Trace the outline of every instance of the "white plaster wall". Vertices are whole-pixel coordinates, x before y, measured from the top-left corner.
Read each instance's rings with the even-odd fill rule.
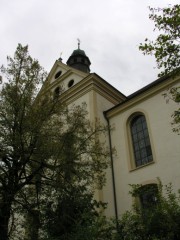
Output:
[[[73,86],[83,79],[83,77],[73,73],[65,79],[63,81],[61,84],[61,86],[63,89],[65,91],[69,89],[68,84],[70,80],[74,80],[74,82]]]
[[[171,122],[172,120],[171,115],[174,110],[178,108],[177,104],[173,102],[166,103],[166,102],[162,95],[163,92],[131,107],[124,112],[122,112],[110,119],[110,123],[116,128],[112,132],[112,143],[115,147],[117,151],[117,155],[114,159],[114,166],[116,182],[116,186],[118,209],[118,213],[121,214],[126,210],[130,209],[132,204],[132,198],[128,193],[130,189],[129,184],[141,184],[155,180],[159,177],[164,185],[171,182],[175,191],[180,187],[180,136],[172,132]],[[127,120],[131,114],[138,111],[142,111],[146,117],[153,153],[154,163],[132,171],[129,171],[128,165],[129,157],[129,144],[127,132]]]
[[[87,106],[87,109],[86,107],[88,114],[87,112],[87,117],[89,120],[91,115],[90,108],[90,95],[91,94],[87,93],[82,96],[76,99],[68,105],[71,107],[76,106],[82,106],[85,102]]]
[[[101,95],[97,93],[96,94],[96,102],[97,116],[101,121],[106,123],[103,113],[105,111],[109,109],[114,106],[114,104]]]
[[[92,90],[80,97],[74,101],[69,106],[77,105],[81,105],[84,101],[87,105],[88,117],[92,122],[97,120],[95,119],[99,119],[102,124],[107,125],[107,123],[104,117],[103,112],[113,106],[113,104],[106,99],[104,97]],[[95,193],[95,199],[103,201],[107,203],[108,203],[108,207],[106,210],[105,214],[108,216],[114,216],[114,207],[113,192],[112,177],[111,168],[108,168],[106,172],[106,176],[107,180],[106,185],[103,189],[102,191],[97,190]],[[104,146],[108,148],[109,150],[109,143],[108,134],[107,134],[104,139],[104,134],[101,139],[104,144]]]
[[[64,68],[59,66],[58,67],[57,66],[54,72],[54,73],[51,78],[50,83],[52,83],[56,81],[58,79],[64,74],[68,71]],[[55,79],[55,75],[60,71],[62,72],[59,78]]]
[[[59,80],[59,83],[55,85],[55,87],[51,89],[52,93],[53,93],[55,89],[59,86],[62,90],[62,92],[64,92],[71,88],[76,84],[82,80],[82,77],[73,73],[74,74],[72,74],[66,78],[61,80],[59,79],[61,78],[59,78],[55,80],[54,79],[54,83],[56,81],[58,82]],[[72,80],[74,80],[74,82],[72,86],[70,87],[68,87],[68,83]]]
[[[110,166],[106,171],[106,180],[107,178],[106,184],[103,189],[102,192],[102,200],[108,204],[107,207],[107,209],[105,211],[106,216],[111,217],[115,215],[114,204],[113,189],[112,174],[112,170]],[[104,97],[97,93],[96,94],[96,114],[99,119],[103,124],[107,125],[107,122],[104,116],[103,111],[109,109],[115,105],[109,101]],[[108,148],[109,151],[109,143],[108,132],[106,135],[106,139],[101,140],[106,142],[104,146]],[[109,164],[110,162],[110,157],[109,159]]]

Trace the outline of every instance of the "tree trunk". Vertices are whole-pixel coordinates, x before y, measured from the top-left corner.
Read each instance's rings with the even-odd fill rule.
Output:
[[[11,203],[4,201],[0,203],[0,239],[3,240],[7,240],[9,239],[8,234],[8,226],[10,218],[11,207]]]

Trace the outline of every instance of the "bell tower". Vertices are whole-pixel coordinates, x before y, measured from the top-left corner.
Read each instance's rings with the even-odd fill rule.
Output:
[[[84,72],[86,73],[90,73],[90,67],[91,63],[89,59],[86,55],[84,51],[80,49],[80,41],[78,38],[78,49],[74,50],[73,52],[69,58],[66,63],[67,63],[67,65],[74,68]]]

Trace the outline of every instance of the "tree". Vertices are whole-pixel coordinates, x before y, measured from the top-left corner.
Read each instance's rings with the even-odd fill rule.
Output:
[[[68,115],[63,115],[63,120],[66,124],[66,128],[61,135],[60,143],[59,145],[60,153],[57,165],[44,173],[41,177],[41,184],[42,186],[38,192],[38,197],[34,195],[34,197],[28,204],[29,206],[33,205],[38,206],[38,210],[40,221],[41,239],[68,239],[73,234],[77,233],[77,225],[81,224],[81,229],[87,225],[89,226],[92,220],[100,215],[100,211],[105,207],[103,203],[94,200],[94,193],[95,189],[101,189],[104,184],[105,176],[104,171],[107,166],[107,160],[108,152],[104,150],[98,139],[98,134],[104,132],[104,127],[98,124],[94,130],[90,127],[88,119],[86,122],[86,111],[83,115],[82,108],[78,107],[79,111],[74,112],[68,111]],[[32,229],[32,224],[29,228]]]
[[[180,9],[180,5],[176,5],[167,7],[162,9],[160,8],[156,9],[150,7],[151,15],[150,13],[149,17],[155,24],[155,30],[159,30],[160,34],[159,34],[154,42],[146,38],[144,44],[140,43],[139,49],[146,55],[153,55],[155,56],[158,69],[163,69],[158,76],[163,76],[174,71],[179,71],[180,63]]]
[[[39,229],[41,222],[41,208],[40,203],[45,202],[49,204],[57,199],[62,199],[63,192],[68,193],[73,182],[75,188],[77,186],[89,188],[92,193],[95,185],[102,186],[105,180],[104,170],[107,166],[107,159],[108,153],[99,140],[99,135],[105,132],[105,128],[97,123],[91,124],[87,119],[87,113],[85,105],[79,106],[67,107],[62,103],[60,98],[54,98],[49,94],[44,95],[39,89],[46,77],[46,73],[36,60],[32,59],[28,51],[28,46],[23,47],[20,43],[14,53],[14,58],[8,57],[8,63],[7,67],[2,66],[1,71],[6,77],[6,82],[4,82],[0,93],[0,192],[1,196],[0,201],[1,208],[0,213],[0,235],[2,240],[7,240],[13,230],[13,225],[9,226],[19,214],[26,217],[29,216],[29,220],[32,224],[33,233],[27,227],[26,231],[29,239],[33,239],[37,238]]]
[[[154,30],[158,30],[160,32],[155,41],[150,40],[146,38],[144,44],[141,43],[139,47],[140,51],[142,51],[144,55],[154,55],[156,60],[158,70],[161,69],[161,71],[157,76],[161,77],[168,74],[172,77],[178,76],[180,73],[180,5],[176,5],[167,7],[162,9],[160,8],[156,9],[150,7],[151,15],[150,13],[149,18],[154,22],[155,26]],[[178,103],[180,102],[180,87],[179,86],[170,89],[164,96],[168,99],[172,99],[174,101]],[[180,107],[172,114],[173,120],[173,131],[178,132],[179,134],[180,128]]]
[[[0,94],[0,160],[1,158],[0,170],[1,206],[0,223],[0,235],[3,240],[8,238],[8,224],[11,213],[11,207],[17,192],[27,184],[31,183],[34,176],[39,170],[43,164],[43,160],[42,158],[32,172],[30,169],[35,162],[32,158],[32,154],[35,152],[35,147],[38,141],[38,137],[40,132],[37,125],[42,123],[46,120],[47,116],[43,116],[35,107],[32,107],[35,96],[36,86],[44,78],[45,74],[37,61],[32,59],[28,54],[28,48],[18,45],[14,58],[8,57],[8,68],[1,67],[2,73],[6,74],[7,80],[8,82],[3,85]],[[31,117],[33,113],[35,118],[39,117],[39,121],[35,123]]]

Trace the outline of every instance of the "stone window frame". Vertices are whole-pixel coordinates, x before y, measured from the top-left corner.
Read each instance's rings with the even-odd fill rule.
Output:
[[[129,158],[130,158],[128,165],[129,165],[129,170],[132,171],[140,168],[146,166],[155,162],[154,160],[155,158],[154,149],[152,144],[152,140],[150,128],[147,119],[147,115],[140,111],[136,112],[134,112],[128,117],[127,124],[128,143]],[[143,164],[136,165],[136,161],[135,156],[133,143],[131,131],[131,122],[137,117],[142,115],[145,118],[148,131],[149,140],[151,148],[152,156],[152,160],[147,162]]]

